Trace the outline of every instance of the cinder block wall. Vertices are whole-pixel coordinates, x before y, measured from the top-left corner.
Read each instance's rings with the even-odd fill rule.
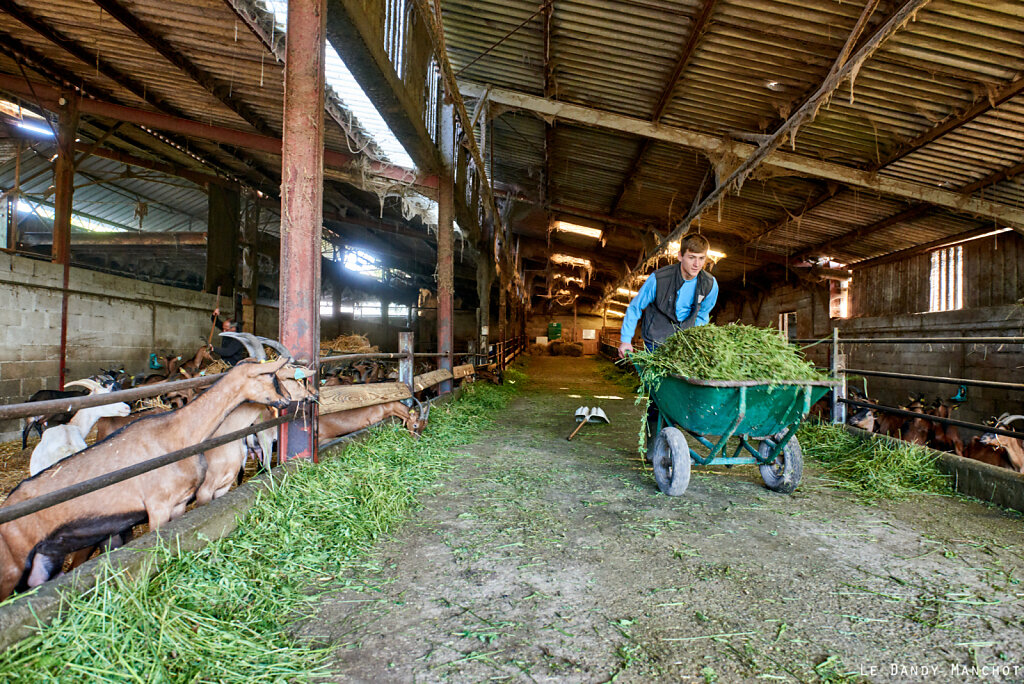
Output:
[[[145,371],[150,352],[192,353],[206,341],[210,327],[209,315],[215,304],[214,295],[170,287],[72,267],[69,280],[67,359],[67,380],[75,380],[121,364],[131,373]],[[17,403],[40,389],[56,389],[58,385],[61,311],[62,267],[57,264],[0,253],[0,319],[3,325],[4,344],[0,348],[0,403]],[[0,422],[0,440],[20,438],[21,420]]]

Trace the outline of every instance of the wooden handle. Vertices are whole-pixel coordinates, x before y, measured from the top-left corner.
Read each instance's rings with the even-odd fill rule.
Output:
[[[214,319],[211,324],[211,329],[208,338],[207,344],[210,345],[212,342],[212,337],[214,333],[216,326],[216,319]],[[215,310],[219,309],[219,300],[221,292],[221,286],[218,286],[217,289]]]
[[[572,439],[578,432],[582,427],[582,426],[588,422],[587,420],[580,421],[580,423],[572,433],[567,437],[567,441],[571,441]]]

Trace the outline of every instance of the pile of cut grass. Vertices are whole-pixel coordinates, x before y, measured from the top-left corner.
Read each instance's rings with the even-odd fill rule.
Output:
[[[863,439],[849,433],[841,426],[823,423],[815,424],[805,423],[797,433],[804,456],[819,462],[824,468],[827,477],[835,487],[854,492],[869,499],[902,499],[916,493],[950,494],[951,490],[949,477],[938,471],[936,454],[928,449],[905,442],[898,442],[882,438]]]
[[[430,425],[418,443],[398,425],[376,427],[367,438],[314,466],[300,467],[263,493],[232,535],[213,542],[201,550],[172,558],[166,549],[156,549],[160,570],[150,579],[133,578],[106,565],[95,588],[80,594],[66,593],[60,613],[50,625],[0,655],[0,680],[12,682],[62,681],[273,682],[309,682],[328,676],[329,649],[298,641],[289,631],[289,624],[313,612],[320,591],[336,590],[345,576],[378,538],[391,532],[415,504],[417,494],[447,468],[455,446],[474,440],[505,404],[518,381],[502,387],[474,382],[457,401],[432,409]],[[523,373],[510,369],[505,379],[522,380]]]
[[[641,383],[636,403],[646,409],[652,392],[656,391],[664,378],[675,375],[707,380],[735,381],[752,380],[773,383],[826,380],[827,376],[815,369],[812,363],[806,360],[795,346],[788,343],[773,329],[737,324],[718,326],[710,324],[678,331],[667,338],[663,344],[653,351],[638,351],[631,354],[629,359],[637,369]],[[647,415],[644,411],[638,435],[638,453],[645,453],[648,433]]]
[[[781,338],[777,330],[738,324],[719,326],[710,324],[679,331],[669,336],[662,345],[652,352],[640,351],[633,353],[630,358],[638,368],[641,379],[646,386],[656,388],[664,377],[671,375],[725,381],[753,380],[771,382],[822,380],[828,379],[802,356],[798,349]]]

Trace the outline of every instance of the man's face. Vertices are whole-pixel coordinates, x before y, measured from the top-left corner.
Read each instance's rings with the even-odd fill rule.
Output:
[[[697,276],[704,267],[707,259],[707,252],[701,252],[697,253],[687,250],[678,256],[684,276],[688,280]]]
[[[233,323],[229,322],[225,322],[223,326],[223,330],[226,332],[236,332],[236,327]]]

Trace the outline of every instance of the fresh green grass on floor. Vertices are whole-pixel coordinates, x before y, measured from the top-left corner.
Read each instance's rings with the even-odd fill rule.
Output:
[[[898,443],[880,438],[865,439],[852,435],[842,427],[823,423],[814,424],[807,422],[800,427],[798,437],[805,457],[822,465],[827,479],[836,487],[848,490],[870,499],[880,498],[901,499],[913,493],[951,494],[950,478],[938,470],[937,457],[931,450],[905,442]]]
[[[503,388],[481,383],[471,384],[457,401],[431,409],[430,423],[421,440],[415,442],[401,426],[389,425],[375,428],[366,439],[327,455],[321,464],[300,467],[263,492],[234,533],[199,550],[172,558],[166,549],[156,549],[160,570],[150,579],[135,579],[104,564],[96,587],[81,594],[65,593],[62,608],[51,624],[0,655],[0,680],[7,682],[100,681],[195,682],[306,682],[328,675],[329,648],[299,641],[289,631],[289,624],[313,612],[319,595],[344,583],[343,576],[381,536],[391,533],[415,505],[418,493],[447,469],[454,447],[473,441],[505,404],[525,375],[510,369]]]

